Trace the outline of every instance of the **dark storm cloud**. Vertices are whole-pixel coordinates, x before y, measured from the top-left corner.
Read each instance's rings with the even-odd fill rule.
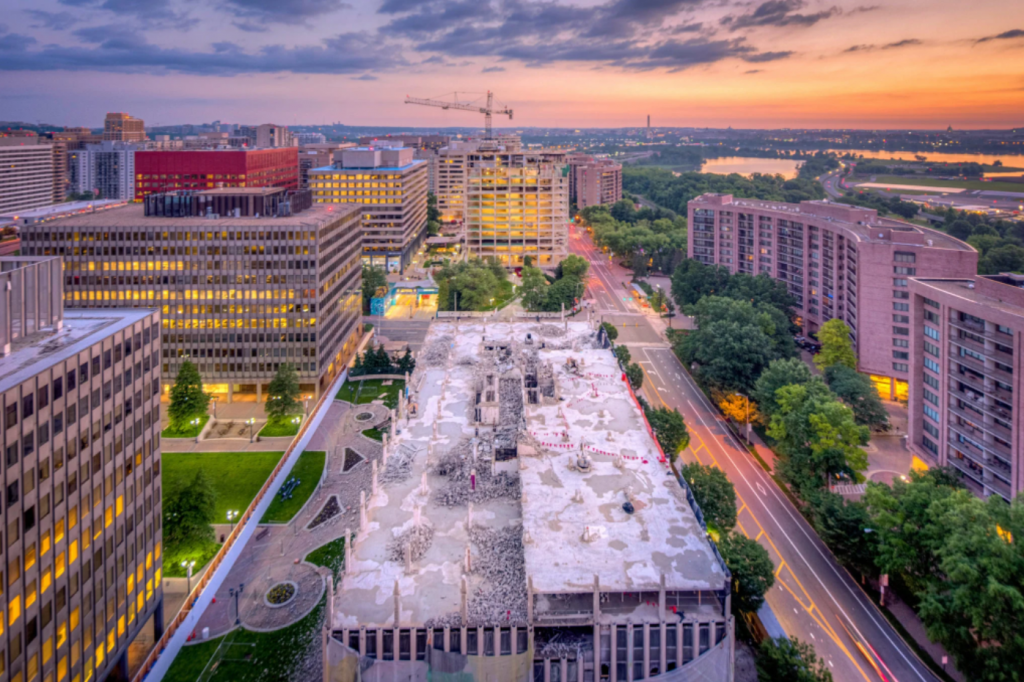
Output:
[[[39,28],[46,28],[56,30],[64,30],[78,23],[78,19],[74,15],[67,11],[55,12],[50,12],[42,10],[31,10],[23,10],[30,16],[38,22],[32,27]]]
[[[192,74],[229,76],[244,73],[264,73],[285,72],[315,74],[337,74],[362,73],[404,65],[398,51],[371,35],[360,33],[343,34],[324,40],[321,45],[293,47],[278,45],[265,46],[254,52],[244,52],[234,43],[217,43],[214,52],[197,52],[174,48],[163,48],[149,43],[138,33],[111,32],[108,27],[95,27],[75,32],[81,38],[96,45],[88,47],[67,47],[47,45],[39,49],[28,49],[37,43],[34,38],[13,34],[0,35],[0,68],[9,71],[39,70],[102,71],[136,73],[159,73],[172,72]]]
[[[742,15],[725,17],[720,21],[734,31],[744,28],[761,27],[810,26],[837,14],[841,11],[838,7],[833,7],[827,10],[810,14],[804,14],[797,12],[805,6],[804,0],[768,0],[759,5],[754,11]]]
[[[1020,29],[1013,29],[996,35],[984,37],[977,40],[976,43],[981,43],[999,40],[1009,40],[1013,39],[1024,38],[1024,30]]]
[[[187,29],[197,22],[185,12],[176,12],[172,5],[172,0],[57,0],[62,4],[75,7],[104,10],[114,13],[122,22],[125,17],[134,18],[144,25],[149,26],[158,25],[162,27],[170,27],[178,29]]]
[[[294,24],[301,24],[310,19],[331,13],[351,6],[341,0],[224,0],[223,7],[228,11],[240,17],[246,17],[273,23]]]

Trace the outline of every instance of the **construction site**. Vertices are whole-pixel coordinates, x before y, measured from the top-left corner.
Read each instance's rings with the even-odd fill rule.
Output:
[[[381,456],[361,465],[372,470],[356,504],[358,527],[346,531],[344,574],[329,592],[325,680],[478,680],[547,682],[661,680],[732,680],[734,643],[729,574],[684,487],[665,460],[633,394],[596,323],[555,318],[510,322],[475,318],[434,323],[418,356],[416,369],[390,421]]]

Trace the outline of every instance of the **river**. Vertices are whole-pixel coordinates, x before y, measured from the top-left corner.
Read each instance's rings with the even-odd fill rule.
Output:
[[[798,169],[802,162],[798,160],[746,157],[722,157],[705,160],[700,172],[728,175],[736,172],[747,177],[755,173],[768,174],[781,174],[787,179],[795,178],[798,173]]]
[[[847,154],[862,155],[866,158],[884,160],[897,159],[915,161],[917,156],[924,156],[928,161],[938,163],[964,163],[973,162],[989,165],[998,160],[1008,167],[1024,167],[1024,156],[1011,154],[1003,155],[996,155],[961,153],[919,152],[902,152],[859,150],[828,150],[840,155]]]

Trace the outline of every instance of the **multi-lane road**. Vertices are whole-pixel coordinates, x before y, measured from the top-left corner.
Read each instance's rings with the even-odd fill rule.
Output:
[[[764,545],[776,566],[776,582],[766,599],[786,634],[812,644],[838,682],[890,680],[901,682],[933,682],[937,679],[909,648],[847,572],[840,567],[817,535],[756,461],[732,435],[646,315],[630,302],[624,284],[631,274],[598,252],[584,230],[573,226],[570,241],[572,251],[591,261],[588,295],[604,320],[615,322],[619,330],[618,343],[625,343],[645,371],[644,392],[652,403],[677,409],[684,416],[691,435],[691,445],[682,455],[685,460],[711,464],[724,470],[735,486],[739,502],[738,529]],[[870,660],[858,647],[855,638],[876,654],[881,663]]]

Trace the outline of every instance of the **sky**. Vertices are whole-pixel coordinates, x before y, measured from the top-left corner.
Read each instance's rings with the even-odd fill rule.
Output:
[[[505,0],[4,0],[0,27],[0,119],[100,127],[107,111],[126,111],[153,125],[211,122],[425,126],[480,126],[477,114],[403,104],[406,95],[434,98],[493,90],[497,100],[513,108],[514,120],[497,119],[494,126],[623,127],[643,125],[649,113],[655,126],[775,128],[1003,128],[1024,126],[1024,0]]]

